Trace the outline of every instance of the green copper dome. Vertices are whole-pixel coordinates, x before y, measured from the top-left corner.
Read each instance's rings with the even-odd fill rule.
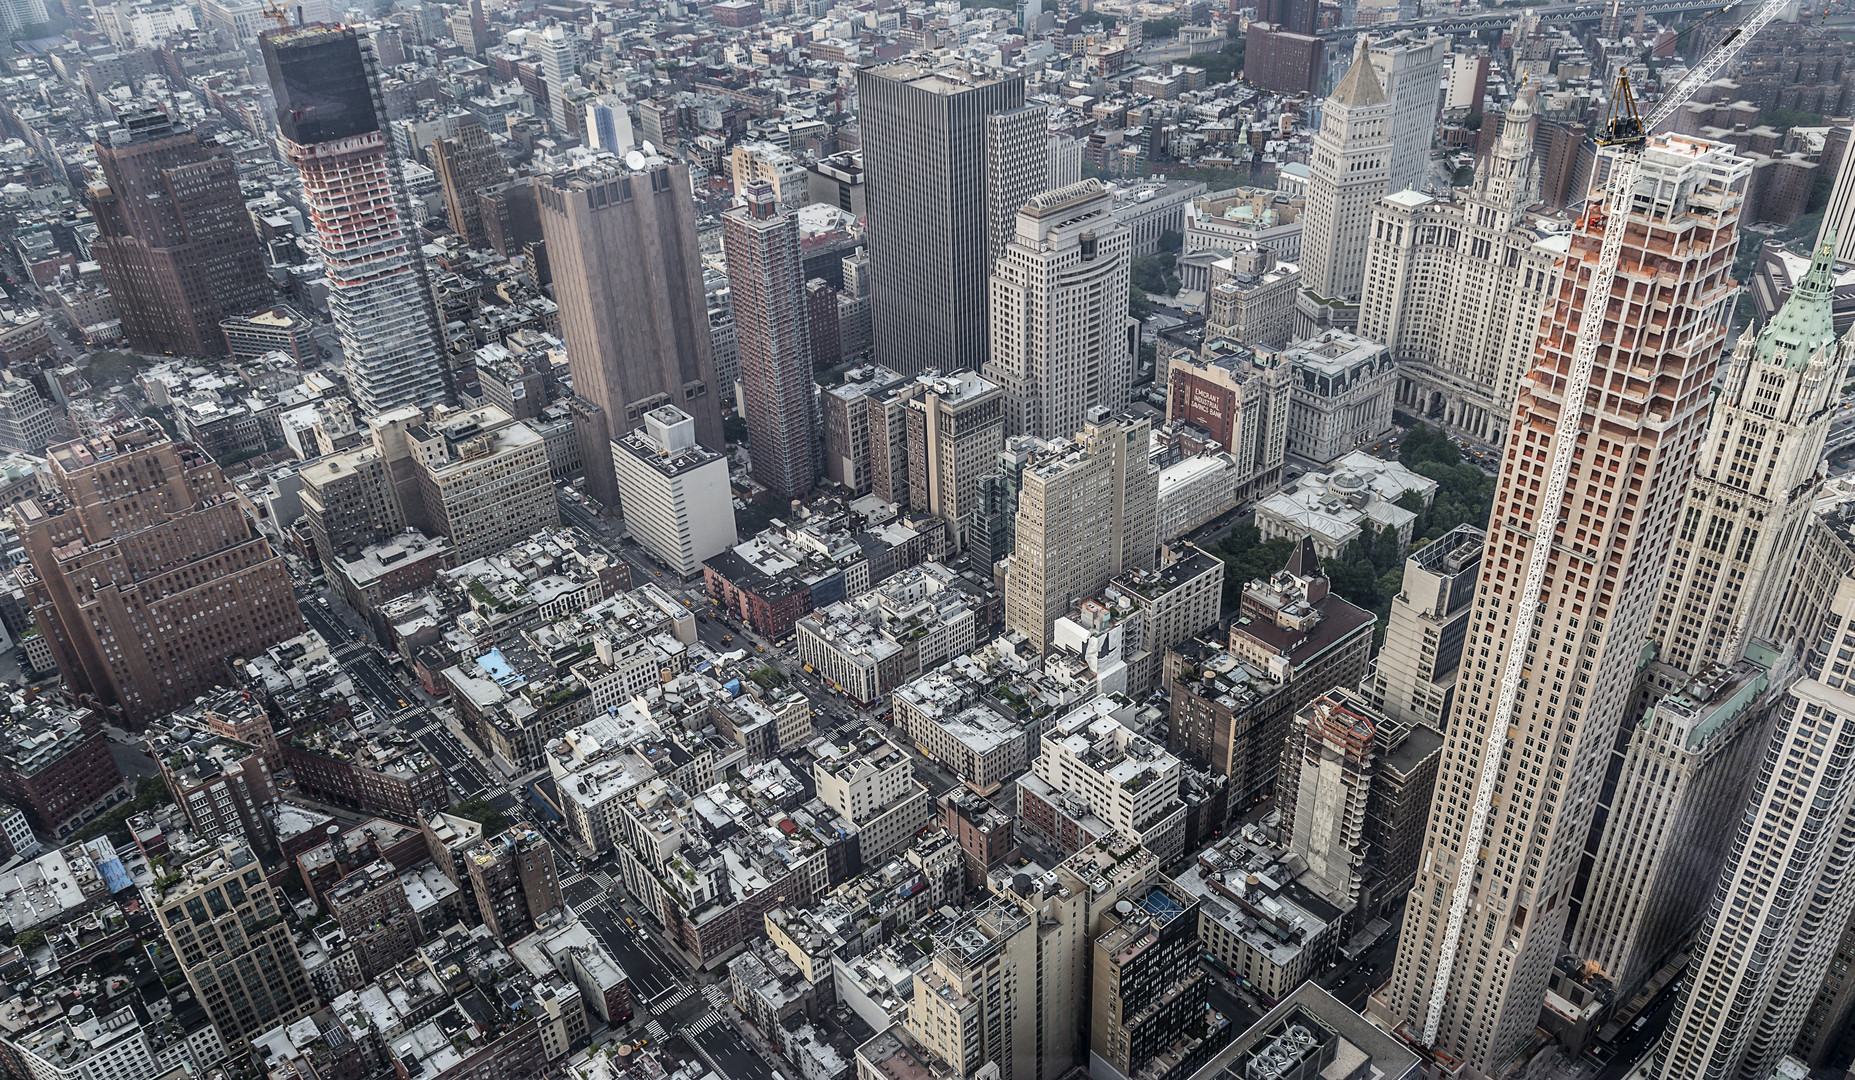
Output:
[[[1810,269],[1794,288],[1791,295],[1758,336],[1757,357],[1760,362],[1772,362],[1778,350],[1785,350],[1785,366],[1793,370],[1804,368],[1812,356],[1836,339],[1833,324],[1834,267],[1837,236],[1833,228],[1826,230],[1813,257]]]

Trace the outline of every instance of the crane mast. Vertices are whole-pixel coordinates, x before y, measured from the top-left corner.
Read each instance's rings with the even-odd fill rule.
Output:
[[[1606,223],[1599,256],[1586,289],[1563,406],[1541,503],[1543,515],[1560,509],[1579,437],[1584,427],[1587,393],[1620,259],[1644,143],[1649,135],[1704,84],[1714,80],[1747,42],[1789,6],[1794,0],[1763,0],[1750,18],[1727,33],[1720,44],[1657,103],[1645,120],[1638,111],[1626,72],[1619,74],[1599,143],[1611,160],[1600,213],[1588,200],[1585,224]],[[1438,1032],[1469,903],[1497,782],[1503,741],[1497,734],[1510,727],[1541,603],[1540,596],[1558,517],[1536,522],[1495,710],[1459,862],[1422,1037],[1423,1046],[1433,1045]]]

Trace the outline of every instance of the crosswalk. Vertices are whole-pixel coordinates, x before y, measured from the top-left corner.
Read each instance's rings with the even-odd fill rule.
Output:
[[[666,1013],[690,997],[694,991],[688,984],[682,984],[677,986],[667,999],[653,1004],[652,1011],[660,1015]]]
[[[655,1041],[661,1041],[667,1037],[667,1033],[659,1021],[653,1018],[646,1025],[645,1029],[647,1034]]]
[[[683,1029],[686,1035],[693,1038],[705,1033],[724,1022],[723,1015],[711,1008],[701,1017]]]
[[[728,991],[723,983],[712,983],[703,987],[702,993],[706,1000],[717,1009],[725,1008],[729,1000]]]
[[[590,909],[599,905],[605,901],[605,894],[599,894],[584,901],[574,906],[573,910],[577,916],[582,916]]]
[[[559,883],[560,887],[564,890],[581,881],[587,880],[588,875],[581,873],[575,872],[560,879]]]

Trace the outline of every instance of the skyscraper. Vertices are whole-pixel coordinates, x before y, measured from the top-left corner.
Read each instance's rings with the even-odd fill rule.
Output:
[[[813,410],[813,360],[804,307],[804,286],[797,215],[781,209],[771,185],[758,181],[748,188],[744,203],[723,214],[724,243],[745,398],[745,413],[754,478],[780,499],[796,499],[806,494],[817,484],[817,436]]]
[[[1567,948],[1579,959],[1594,962],[1610,980],[1618,1002],[1627,1001],[1691,934],[1702,919],[1741,814],[1759,756],[1767,747],[1774,718],[1772,658],[1755,648],[1747,659],[1715,669],[1660,698],[1636,724],[1623,755],[1609,809],[1596,847],[1586,893]]]
[[[620,154],[628,152],[636,142],[627,105],[622,98],[615,95],[602,95],[586,102],[586,141],[589,147]]]
[[[1771,1077],[1802,1029],[1855,907],[1855,698],[1846,684],[1849,664],[1839,656],[1855,648],[1855,579],[1844,577],[1837,585],[1827,629],[1809,663],[1810,676],[1792,686],[1775,736],[1766,746],[1753,789],[1710,903],[1706,924],[1691,946],[1686,989],[1647,1070],[1657,1080],[1764,1080]]]
[[[1546,298],[1553,294],[1569,235],[1543,231],[1539,219],[1526,211],[1538,196],[1532,137],[1533,93],[1528,90],[1509,107],[1494,151],[1478,165],[1473,183],[1446,200],[1398,189],[1378,202],[1369,224],[1368,268],[1361,295],[1359,333],[1389,346],[1398,362],[1398,400],[1406,409],[1482,440],[1498,442],[1530,360]]]
[[[134,728],[189,703],[225,678],[227,660],[250,656],[301,632],[302,620],[283,561],[249,519],[217,464],[189,444],[174,444],[152,420],[138,419],[91,438],[51,447],[46,454],[55,492],[14,505],[14,516],[31,566],[19,571],[26,596],[70,690],[115,711],[118,722]]]
[[[643,158],[636,169],[614,157],[600,156],[572,171],[556,173],[540,180],[537,196],[575,392],[574,406],[589,494],[610,507],[618,496],[611,468],[610,441],[641,425],[645,414],[662,405],[674,405],[694,418],[697,440],[714,451],[725,447],[721,421],[721,393],[713,367],[712,344],[687,166],[656,157]]]
[[[975,523],[979,477],[992,472],[1005,438],[1005,397],[998,386],[969,371],[929,381],[920,394],[906,403],[904,415],[911,505],[944,519],[953,548],[963,548]]]
[[[1134,569],[1152,569],[1158,553],[1155,526],[1158,474],[1146,455],[1151,423],[1147,418],[1113,414],[1099,405],[1092,409],[1074,443],[1064,439],[1042,446],[1022,473],[1015,522],[1015,554],[1005,580],[1006,628],[1022,632],[1039,651],[1046,645],[1055,620],[1079,602],[1096,596],[1115,575]]]
[[[1855,236],[1855,153],[1844,151],[1832,185],[1830,201],[1826,207],[1819,230],[1818,243],[1827,238],[1840,238],[1845,245]]]
[[[354,29],[318,25],[263,34],[261,45],[277,108],[281,146],[300,174],[330,292],[329,305],[345,359],[350,390],[368,415],[406,404],[428,405],[444,398],[447,383],[433,298],[394,145],[380,124],[376,80]]]
[[[1483,530],[1464,524],[1409,555],[1405,561],[1401,588],[1390,604],[1385,641],[1361,690],[1367,702],[1403,726],[1424,725],[1444,731],[1453,705],[1473,597],[1486,541]]]
[[[860,69],[857,74],[862,146],[867,187],[873,330],[876,360],[904,376],[927,370],[980,369],[988,353],[987,284],[993,262],[1009,238],[1015,211],[1047,185],[1050,159],[1044,108],[1024,106],[1024,76],[981,74],[961,68],[934,68],[913,60]]]
[[[1260,88],[1281,93],[1318,93],[1323,73],[1324,43],[1316,34],[1319,10],[1317,0],[1263,0],[1257,6],[1256,18],[1245,28],[1244,79]]]
[[[1569,948],[1606,971],[1620,995],[1628,997],[1698,925],[1742,810],[1756,761],[1766,746],[1790,665],[1754,642],[1767,636],[1781,605],[1821,483],[1818,462],[1855,341],[1838,341],[1833,328],[1834,240],[1826,237],[1792,296],[1764,328],[1739,339],[1714,406],[1649,635],[1657,656],[1642,669],[1643,695],[1655,704],[1628,735],[1614,781],[1600,796],[1605,812]]]
[[[568,118],[571,107],[568,101],[568,91],[578,87],[577,68],[577,35],[551,19],[541,34],[529,38],[538,57],[540,73],[547,91],[548,114],[555,134],[564,136],[569,130]]]
[[[96,146],[99,177],[84,193],[99,230],[90,250],[100,266],[129,343],[138,349],[196,355],[224,355],[227,345],[217,323],[268,305],[273,295],[259,241],[243,199],[232,158],[206,149],[191,130],[174,127],[163,112],[152,109],[125,114],[122,128]]]
[[[1321,126],[1313,139],[1309,162],[1301,262],[1305,287],[1322,299],[1357,300],[1364,281],[1373,207],[1387,191],[1392,150],[1391,131],[1393,108],[1366,53],[1367,39],[1361,34],[1352,64],[1322,107]]]
[[[436,139],[431,143],[430,158],[443,189],[447,219],[453,231],[471,247],[486,247],[488,241],[477,193],[479,189],[503,183],[509,179],[509,170],[481,122],[474,114],[466,113],[458,118],[456,135]]]
[[[1635,669],[1698,446],[1734,286],[1729,273],[1749,164],[1718,144],[1680,135],[1656,135],[1644,146],[1633,209],[1625,221],[1605,220],[1600,201],[1589,204],[1510,421],[1483,563],[1422,861],[1410,898],[1393,975],[1370,999],[1370,1008],[1387,1026],[1431,1047],[1445,1066],[1490,1070],[1530,1038],[1561,942],[1574,875],[1619,723],[1629,702]],[[1601,309],[1583,299],[1609,227],[1627,228],[1612,300]],[[1545,486],[1560,439],[1572,439],[1566,505],[1542,506],[1534,485]],[[1589,385],[1565,386],[1579,333],[1600,333],[1610,349],[1599,349]],[[1519,661],[1522,675],[1504,729],[1493,729],[1509,661]],[[1534,543],[1548,542],[1538,595],[1521,596]],[[1540,601],[1530,641],[1514,641],[1516,605]]]
[[[1047,439],[1065,437],[1081,428],[1086,411],[1097,404],[1116,410],[1130,397],[1134,363],[1126,313],[1130,286],[1131,233],[1113,217],[1113,200],[1098,180],[1090,179],[1031,198],[1015,215],[1016,228],[991,279],[992,347],[984,374],[1005,389],[1009,403],[1007,427],[1012,434],[1028,434]]]
[[[1424,32],[1402,31],[1370,42],[1368,57],[1385,92],[1392,102],[1391,157],[1388,169],[1388,192],[1427,188],[1431,172],[1430,151],[1435,135],[1439,99],[1438,88],[1443,76],[1444,59],[1449,55],[1449,38]]]
[[[1743,642],[1766,633],[1777,610],[1821,484],[1819,465],[1840,390],[1855,354],[1855,339],[1837,339],[1833,324],[1837,238],[1832,233],[1820,240],[1810,268],[1782,307],[1758,333],[1740,337],[1714,405],[1708,433],[1687,500],[1650,636],[1659,646],[1659,659],[1694,677],[1716,662],[1732,664]]]

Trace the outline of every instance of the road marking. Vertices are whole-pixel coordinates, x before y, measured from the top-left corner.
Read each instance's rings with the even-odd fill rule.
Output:
[[[722,1023],[724,1018],[716,1011],[710,1010],[693,1023],[683,1028],[684,1033],[691,1037],[698,1037],[713,1029]]]
[[[653,1002],[651,1006],[652,1011],[660,1014],[673,1008],[689,998],[693,992],[689,985],[683,984],[676,984],[662,992],[669,995],[669,1000],[660,1002]]]

